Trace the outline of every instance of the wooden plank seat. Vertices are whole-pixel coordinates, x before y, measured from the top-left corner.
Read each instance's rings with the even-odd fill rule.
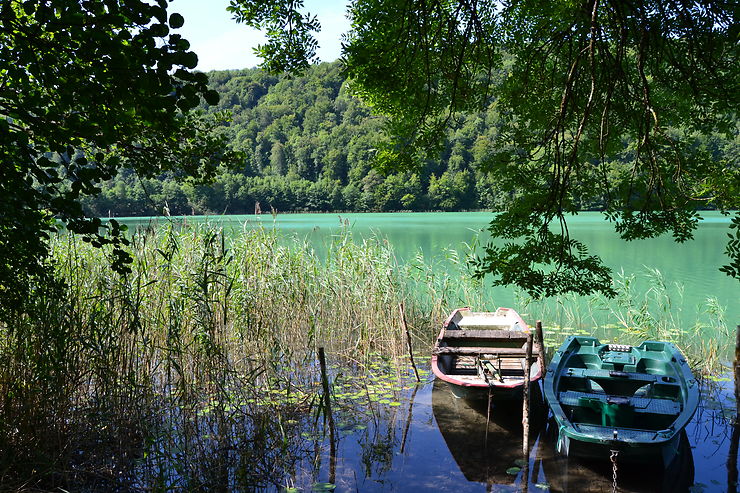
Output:
[[[618,404],[623,403],[628,404],[632,410],[637,413],[668,415],[678,415],[681,411],[681,404],[675,400],[645,397],[629,397],[613,396],[605,394],[581,392],[575,391],[564,391],[559,393],[559,400],[561,404],[574,407],[578,407],[587,405],[588,401],[599,401],[603,403],[614,403]]]
[[[450,329],[443,331],[442,339],[445,340],[472,339],[479,339],[497,341],[507,341],[511,340],[516,341],[526,341],[528,333],[522,331],[500,330],[474,329],[457,329],[449,330]]]
[[[448,354],[457,355],[479,355],[483,354],[490,355],[495,355],[501,357],[526,357],[526,348],[511,348],[489,347],[468,347],[444,346],[434,348],[433,354],[440,355]],[[535,346],[532,351],[532,357],[536,358],[539,354]]]

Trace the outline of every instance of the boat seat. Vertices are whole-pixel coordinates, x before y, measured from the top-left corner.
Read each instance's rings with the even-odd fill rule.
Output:
[[[438,355],[450,354],[457,355],[482,355],[482,354],[499,356],[503,358],[510,357],[515,357],[522,358],[526,357],[526,349],[517,347],[511,348],[489,347],[469,347],[447,346],[437,347],[433,349],[433,354]],[[532,357],[533,359],[537,358],[539,354],[535,345],[532,351]]]
[[[559,393],[559,400],[561,404],[574,407],[581,407],[587,405],[588,401],[599,401],[605,403],[611,403],[620,404],[624,402],[629,405],[634,412],[639,413],[669,415],[673,416],[678,415],[681,411],[681,404],[675,400],[645,397],[616,397],[605,394],[601,394],[573,391],[565,391]]]
[[[642,386],[651,385],[654,397],[677,397],[680,393],[680,384],[674,378],[666,376],[634,372],[628,372],[605,369],[577,368],[570,367],[561,373],[561,378],[586,381],[591,380],[600,386],[606,394],[632,396]],[[572,382],[571,385],[564,387],[577,391],[588,390],[588,386]]]
[[[598,381],[601,380],[629,380],[650,383],[656,382],[658,376],[642,373],[617,371],[606,369],[572,368],[568,368],[563,371],[561,375],[567,377],[582,378],[586,378]]]
[[[471,339],[478,339],[500,341],[526,341],[528,333],[523,331],[507,330],[475,329],[457,329],[449,330],[443,331],[442,339],[448,340]]]

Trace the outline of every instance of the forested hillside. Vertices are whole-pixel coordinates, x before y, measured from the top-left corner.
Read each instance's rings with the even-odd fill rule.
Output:
[[[276,77],[256,69],[209,72],[210,86],[220,94],[219,104],[203,109],[210,113],[229,111],[233,119],[223,127],[234,147],[244,153],[243,169],[239,170],[222,170],[211,185],[198,184],[180,175],[164,174],[157,179],[140,178],[130,171],[124,171],[104,184],[102,194],[84,199],[88,215],[114,216],[253,213],[258,203],[262,211],[366,211],[502,209],[513,192],[499,186],[489,161],[497,135],[498,116],[493,102],[486,113],[468,115],[455,124],[439,157],[424,164],[418,171],[383,175],[372,167],[373,156],[382,136],[383,119],[373,116],[364,104],[350,94],[343,78],[339,62],[314,65],[304,77]],[[718,159],[738,159],[738,142],[696,140],[696,145],[710,146]],[[623,153],[612,157],[614,178],[630,176],[624,165],[632,151],[631,143],[625,142]],[[580,209],[599,209],[600,200],[572,198]]]

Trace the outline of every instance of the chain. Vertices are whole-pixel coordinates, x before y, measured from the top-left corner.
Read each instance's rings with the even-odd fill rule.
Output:
[[[613,467],[613,484],[612,493],[617,493],[617,471],[618,473],[617,459],[619,451],[617,450],[611,450],[611,454],[610,459],[612,463]]]

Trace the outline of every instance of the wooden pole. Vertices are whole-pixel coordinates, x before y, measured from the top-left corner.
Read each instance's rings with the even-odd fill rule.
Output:
[[[536,320],[535,333],[537,342],[536,346],[538,353],[538,362],[542,376],[544,379],[547,369],[547,365],[545,343],[542,324],[541,320]],[[539,406],[538,416],[540,416],[544,419],[546,419],[548,411],[546,406],[540,405]],[[538,391],[537,396],[538,402],[542,402],[542,393]]]
[[[411,337],[406,320],[404,306],[403,301],[399,305],[400,312],[402,324],[406,335],[407,347],[408,352],[410,357],[411,364],[414,371],[417,383],[421,382],[418,370],[415,364],[412,348],[412,341]]]
[[[728,487],[727,491],[737,491],[738,483],[738,446],[740,442],[740,324],[736,328],[736,336],[735,359],[733,363],[736,407],[736,415],[732,425],[732,432],[728,456],[727,466],[728,472]]]
[[[522,424],[523,426],[523,451],[525,460],[528,460],[529,453],[529,449],[530,405],[530,377],[532,353],[533,339],[531,332],[527,334],[526,347],[526,353],[524,377],[523,402]]]
[[[327,368],[324,349],[323,347],[318,347],[318,356],[320,365],[322,384],[323,389],[324,393],[324,398],[325,414],[327,418],[331,425],[333,425],[333,419],[331,411],[330,392],[327,373]]]
[[[533,347],[533,336],[531,332],[527,333],[526,347],[526,355],[524,376],[523,405],[522,415],[523,437],[523,457],[524,461],[521,490],[524,492],[528,491],[529,473],[529,457],[530,453],[529,444],[530,420],[530,394],[531,386],[530,377]]]
[[[545,365],[546,365],[545,354],[545,348],[543,332],[542,323],[539,319],[536,322],[536,333],[538,349],[539,353],[538,355],[538,359],[540,363],[540,369],[544,375],[546,370]]]
[[[325,415],[327,418],[329,426],[330,452],[330,482],[334,483],[336,467],[336,451],[335,428],[333,417],[331,409],[330,393],[324,349],[323,347],[319,347],[318,354],[321,372],[322,385],[324,393],[324,399]]]

